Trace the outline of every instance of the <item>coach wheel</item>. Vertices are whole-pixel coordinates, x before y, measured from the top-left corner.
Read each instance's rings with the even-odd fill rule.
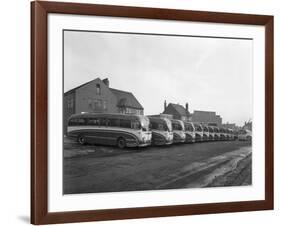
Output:
[[[125,148],[126,146],[126,142],[124,138],[119,138],[117,141],[117,146],[121,149]]]
[[[85,137],[83,136],[79,136],[78,139],[78,143],[82,145],[86,144]]]

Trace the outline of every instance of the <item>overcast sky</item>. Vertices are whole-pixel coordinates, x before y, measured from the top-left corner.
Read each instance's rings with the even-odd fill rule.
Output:
[[[89,32],[64,31],[64,92],[68,90],[98,77],[102,79],[109,78],[110,82],[110,87],[132,92],[143,106],[146,114],[158,114],[163,111],[163,105],[164,101],[185,105],[188,101],[190,111],[199,110],[215,111],[223,117],[223,122],[235,123],[241,125],[252,117],[252,40],[213,38],[145,35]]]

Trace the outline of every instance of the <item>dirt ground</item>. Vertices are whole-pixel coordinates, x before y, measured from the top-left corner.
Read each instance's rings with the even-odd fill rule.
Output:
[[[96,146],[88,145],[82,146],[67,140],[64,147],[64,194],[104,192],[130,191],[164,189],[195,188],[225,186],[246,186],[251,184],[252,166],[251,168],[252,156],[251,144],[247,142],[235,141],[225,141],[175,145],[164,147],[130,148],[122,150],[115,147]]]

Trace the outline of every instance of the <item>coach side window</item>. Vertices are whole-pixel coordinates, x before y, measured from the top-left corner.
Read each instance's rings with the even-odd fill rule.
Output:
[[[120,120],[120,127],[127,128],[131,128],[131,120],[121,119]]]
[[[119,119],[111,118],[113,119],[108,119],[108,126],[115,127],[119,127],[120,125],[120,120]]]
[[[110,121],[106,118],[102,118],[101,120],[100,118],[100,125],[103,126],[108,126],[108,121]]]
[[[85,119],[81,118],[73,118],[75,119],[71,119],[69,122],[69,126],[72,126],[85,125]]]
[[[69,122],[69,126],[73,126],[77,125],[77,121],[74,117],[74,119],[70,119]]]
[[[99,119],[95,118],[88,118],[88,123],[86,124],[90,125],[97,126],[99,125]]]

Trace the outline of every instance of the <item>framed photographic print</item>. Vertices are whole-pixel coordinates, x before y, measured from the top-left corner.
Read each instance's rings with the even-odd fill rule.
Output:
[[[169,216],[273,209],[273,16],[224,13],[166,9],[36,1],[31,3],[31,224],[44,224]]]

